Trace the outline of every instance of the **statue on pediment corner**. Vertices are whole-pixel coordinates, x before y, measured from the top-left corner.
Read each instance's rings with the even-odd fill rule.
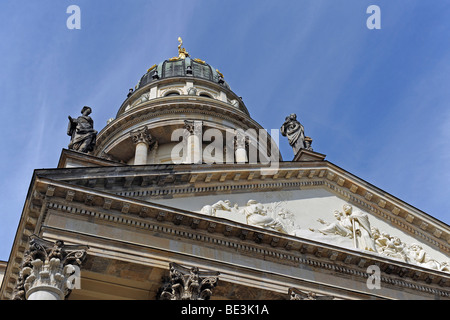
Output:
[[[293,149],[295,155],[301,150],[299,149],[304,149],[312,151],[313,150],[311,146],[313,140],[309,137],[306,138],[303,125],[297,120],[297,115],[293,113],[286,117],[284,122],[280,129],[282,135],[287,137],[290,145]]]
[[[71,140],[68,146],[69,149],[81,152],[86,153],[93,151],[96,143],[97,132],[94,128],[93,119],[88,115],[92,113],[92,109],[88,106],[84,106],[81,111],[82,115],[75,119],[68,115],[69,123],[67,133],[67,135],[71,136]]]

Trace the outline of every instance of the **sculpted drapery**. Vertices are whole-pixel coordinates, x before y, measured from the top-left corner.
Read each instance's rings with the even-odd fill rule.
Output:
[[[81,111],[82,115],[75,119],[69,116],[69,124],[67,134],[72,138],[67,148],[74,150],[86,153],[93,150],[96,142],[97,131],[93,127],[93,120],[89,115],[92,111],[91,107],[85,106]]]
[[[282,135],[287,137],[290,145],[293,149],[295,155],[301,149],[305,148],[305,141],[304,128],[297,119],[296,114],[292,114],[285,118],[285,121],[280,129]]]

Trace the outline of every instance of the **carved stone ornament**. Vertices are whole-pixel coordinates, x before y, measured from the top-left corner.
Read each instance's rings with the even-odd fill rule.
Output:
[[[184,120],[184,127],[182,128],[186,129],[190,136],[191,135],[196,135],[200,137],[202,136],[202,130],[203,132],[202,126],[203,122],[201,121],[188,120]]]
[[[244,217],[247,224],[266,229],[274,230],[283,233],[292,234],[294,235],[296,230],[299,228],[296,223],[294,215],[285,207],[283,202],[276,202],[268,204],[263,204],[253,200],[248,200],[245,206],[240,206],[237,204],[232,205],[229,200],[221,200],[211,205],[206,205],[199,211],[205,215],[216,216],[218,211],[234,213],[235,214]]]
[[[62,300],[70,294],[74,279],[71,279],[74,274],[77,266],[79,268],[85,259],[88,246],[78,245],[65,245],[64,242],[59,240],[54,243],[40,238],[32,234],[29,245],[29,250],[26,251],[19,275],[18,281],[14,290],[13,300],[28,300],[32,294],[42,291],[50,292],[52,296]]]
[[[133,141],[133,143],[137,144],[140,143],[145,143],[149,146],[153,145],[155,141],[153,139],[147,127],[143,127],[139,129],[130,133],[130,135]]]
[[[342,237],[352,239],[354,247],[362,250],[369,251],[405,262],[444,272],[450,272],[450,262],[446,261],[440,262],[431,257],[420,245],[415,243],[411,244],[404,243],[399,237],[390,235],[384,231],[380,231],[378,228],[371,226],[368,215],[348,204],[344,204],[343,211],[335,210],[334,215],[336,221],[330,223],[318,218],[318,222],[326,226],[322,228],[318,229],[309,228],[310,231],[333,237]]]
[[[300,290],[295,288],[289,288],[288,293],[290,297],[290,300],[333,300],[335,296],[322,295],[318,295],[315,293],[310,291],[306,292]]]
[[[212,291],[218,282],[219,272],[209,271],[200,271],[197,267],[189,268],[184,267],[175,263],[170,263],[170,276],[163,278],[164,283],[158,293],[158,299],[163,300],[209,300],[212,294]]]

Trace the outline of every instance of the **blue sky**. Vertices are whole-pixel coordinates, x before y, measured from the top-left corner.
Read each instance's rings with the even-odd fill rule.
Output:
[[[278,129],[288,114],[296,113],[308,136],[312,136],[314,150],[327,155],[327,160],[442,221],[450,225],[449,192],[450,172],[450,1],[385,0],[245,0],[154,1],[54,0],[2,0],[0,4],[0,105],[3,117],[0,138],[2,150],[0,196],[0,260],[7,260],[34,169],[56,167],[62,150],[70,142],[66,132],[68,115],[78,116],[83,105],[92,106],[95,128],[100,132],[108,119],[115,116],[129,89],[133,87],[150,66],[177,55],[177,37],[182,36],[184,46],[191,56],[204,60],[222,72],[233,91],[242,97],[252,117],[267,129]],[[81,8],[81,30],[68,30],[66,8],[73,3]],[[373,3],[381,8],[381,30],[368,30],[366,8]],[[280,136],[280,149],[285,160],[292,160],[293,154],[285,138]]]

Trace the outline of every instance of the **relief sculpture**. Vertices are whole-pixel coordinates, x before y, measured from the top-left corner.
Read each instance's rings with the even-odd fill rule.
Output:
[[[247,224],[267,229],[275,230],[279,232],[291,234],[297,227],[295,223],[294,215],[279,202],[264,205],[254,200],[248,200],[245,206],[240,206],[237,204],[232,205],[232,203],[228,200],[221,200],[211,205],[207,205],[203,206],[200,212],[207,215],[216,216],[217,211],[227,211],[238,215],[246,219],[243,219]]]
[[[336,210],[334,211],[334,215],[338,222],[330,223],[326,223],[321,219],[317,220],[322,224],[326,224],[326,227],[316,230],[323,234],[336,234],[353,239],[354,247],[369,251],[376,252],[375,244],[372,233],[368,216],[359,210],[354,210],[352,206],[346,203],[343,207],[343,212]],[[310,230],[314,232],[314,229]]]
[[[349,204],[344,204],[342,212],[337,210],[334,211],[335,222],[330,223],[320,219],[316,220],[325,226],[319,229],[310,228],[308,230],[325,235],[336,235],[352,239],[354,247],[367,251],[372,251],[384,256],[396,259],[405,262],[445,272],[450,272],[450,262],[439,262],[431,257],[420,245],[415,243],[410,245],[404,243],[398,236],[393,236],[370,225],[368,216],[359,210],[354,208]]]
[[[276,202],[263,204],[255,200],[248,200],[246,205],[232,204],[230,200],[220,200],[213,204],[203,206],[200,212],[207,215],[223,217],[250,225],[295,236],[315,239],[326,242],[339,243],[343,246],[347,246],[374,253],[405,262],[444,272],[450,272],[450,262],[439,262],[433,258],[418,243],[408,244],[402,241],[399,237],[391,235],[371,225],[367,214],[347,203],[343,205],[342,210],[333,210],[335,221],[329,223],[320,218],[316,220],[324,227],[314,229],[314,228],[303,229],[298,226],[295,214],[289,210],[284,202]],[[337,239],[348,239],[341,241]]]
[[[249,200],[246,207],[241,210],[246,217],[248,224],[260,227],[267,229],[272,229],[280,232],[287,233],[283,226],[281,222],[275,219],[268,214],[267,208],[263,205],[254,200]]]
[[[204,214],[212,216],[216,216],[216,214],[217,210],[221,210],[228,211],[237,210],[237,203],[233,206],[232,206],[230,201],[228,200],[219,200],[219,201],[212,205],[206,205],[202,208],[200,212]]]

